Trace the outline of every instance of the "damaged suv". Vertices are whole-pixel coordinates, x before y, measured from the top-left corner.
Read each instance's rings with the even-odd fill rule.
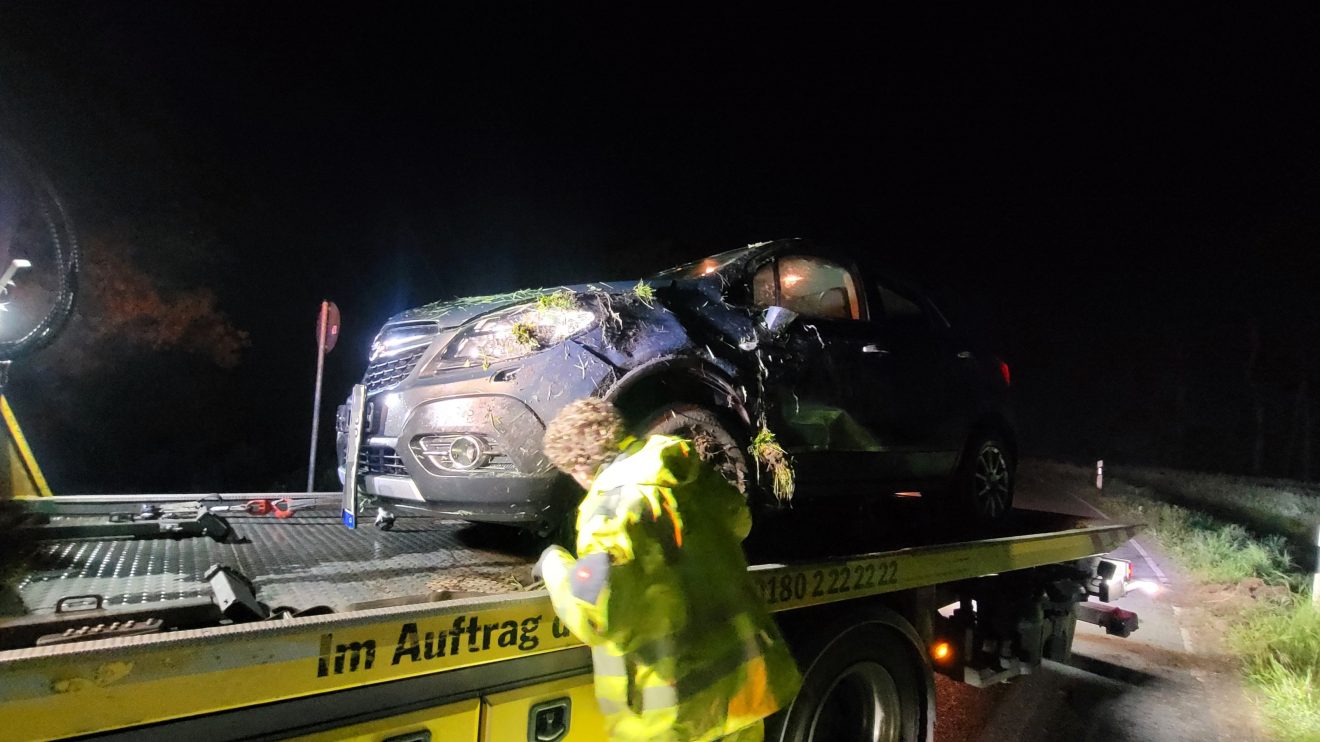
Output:
[[[546,423],[568,402],[591,395],[611,400],[626,414],[636,434],[672,433],[692,438],[700,451],[758,506],[783,507],[794,501],[838,496],[938,497],[957,506],[969,519],[998,520],[1012,505],[1016,441],[1008,403],[1009,369],[1000,359],[972,350],[927,297],[900,281],[808,241],[792,239],[754,244],[671,269],[637,282],[589,284],[433,303],[392,317],[374,339],[364,385],[359,436],[349,444],[349,407],[341,407],[337,425],[340,477],[351,476],[356,492],[378,508],[376,525],[388,528],[399,508],[482,522],[505,523],[547,533],[575,505],[581,493],[544,458],[540,445]]]

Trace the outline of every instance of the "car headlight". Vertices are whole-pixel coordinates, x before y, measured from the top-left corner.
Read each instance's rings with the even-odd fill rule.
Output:
[[[432,375],[442,370],[459,367],[486,366],[491,363],[525,356],[553,346],[587,331],[594,325],[596,318],[592,312],[576,308],[551,308],[532,302],[491,313],[471,323],[452,338],[424,375]]]

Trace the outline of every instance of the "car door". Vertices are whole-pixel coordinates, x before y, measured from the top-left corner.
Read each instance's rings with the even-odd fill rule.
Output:
[[[902,478],[914,486],[946,476],[955,464],[962,422],[963,394],[957,380],[957,350],[948,343],[946,335],[937,331],[936,323],[942,321],[919,292],[901,282],[885,276],[877,276],[874,284],[882,350],[892,385],[893,397],[887,402],[892,412],[891,424]]]
[[[752,299],[758,307],[781,306],[799,315],[770,352],[767,391],[778,437],[797,460],[800,488],[834,494],[849,491],[828,486],[834,482],[867,480],[894,475],[897,462],[888,455],[893,423],[890,411],[877,401],[891,396],[892,387],[880,347],[877,328],[871,317],[865,285],[855,268],[844,261],[818,254],[782,254],[758,267],[753,274]]]

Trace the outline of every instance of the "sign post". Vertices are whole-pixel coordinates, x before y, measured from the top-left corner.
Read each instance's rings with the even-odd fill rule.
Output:
[[[325,355],[332,350],[337,341],[340,327],[340,317],[338,308],[333,302],[323,301],[318,315],[317,328],[317,366],[315,384],[313,413],[307,483],[307,493],[313,492],[316,463],[317,446]]]

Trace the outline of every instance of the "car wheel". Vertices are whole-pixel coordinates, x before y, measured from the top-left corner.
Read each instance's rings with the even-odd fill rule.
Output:
[[[960,505],[979,522],[995,522],[1003,519],[1012,508],[1015,467],[1014,460],[1007,445],[995,435],[977,437],[969,447],[959,478]]]
[[[648,417],[634,428],[638,436],[667,435],[684,438],[692,441],[700,457],[717,471],[744,495],[748,495],[748,456],[745,448],[718,414],[700,406],[688,404],[674,404],[662,408]]]

